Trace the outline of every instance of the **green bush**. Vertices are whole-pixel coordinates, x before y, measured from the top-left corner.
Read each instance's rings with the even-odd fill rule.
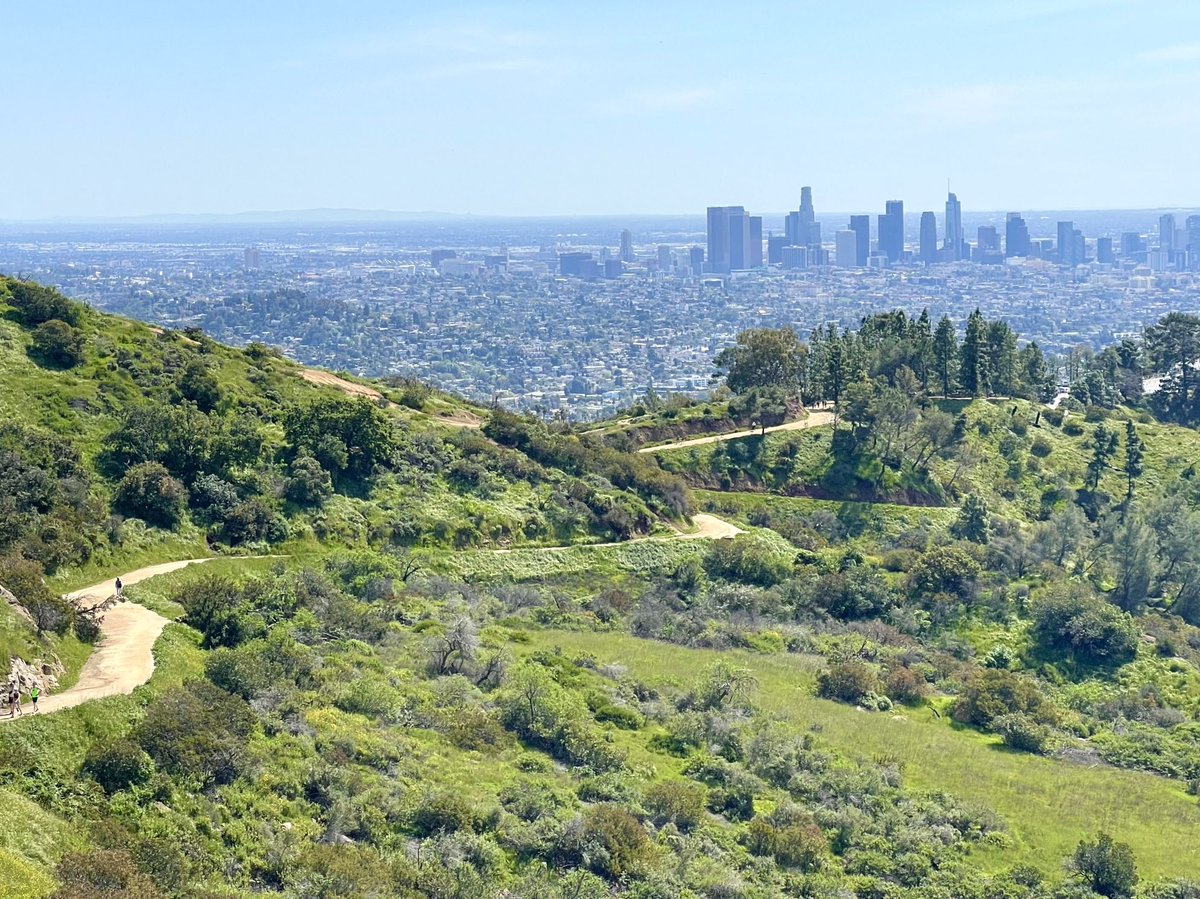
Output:
[[[911,668],[903,665],[897,665],[891,669],[887,676],[885,689],[887,696],[896,702],[904,704],[915,704],[924,700],[928,692],[928,685],[925,678]]]
[[[770,587],[787,579],[792,573],[792,562],[789,557],[781,553],[770,544],[754,535],[742,534],[733,538],[714,541],[705,562],[705,567],[710,576],[719,577]]]
[[[707,804],[707,790],[703,785],[688,780],[674,779],[655,782],[645,792],[644,803],[653,820],[659,825],[672,824],[684,831],[691,830],[703,821]]]
[[[177,526],[183,517],[187,502],[187,493],[182,483],[171,476],[166,467],[157,462],[145,462],[132,467],[121,480],[114,497],[114,507],[122,513],[142,519],[149,524],[171,529]]]
[[[994,719],[1011,714],[1027,715],[1040,722],[1051,721],[1055,718],[1054,710],[1044,698],[1033,680],[1003,669],[982,669],[974,672],[967,682],[954,707],[954,717],[960,721],[987,728],[992,726]]]
[[[23,323],[28,326],[35,326],[51,320],[58,320],[73,326],[78,324],[84,307],[67,299],[55,289],[29,282],[9,280],[8,285],[11,296],[10,303],[17,311]]]
[[[162,895],[148,876],[141,874],[128,852],[113,850],[100,850],[83,853],[73,852],[63,856],[54,870],[60,886],[50,899],[135,899],[159,899]]]
[[[65,634],[74,621],[74,609],[68,601],[52,592],[46,584],[42,567],[36,562],[16,556],[0,557],[0,584],[10,591],[21,605],[30,615],[39,634],[52,633]]]
[[[431,789],[423,793],[408,817],[409,828],[419,836],[428,836],[440,833],[451,833],[463,830],[471,830],[475,824],[475,814],[473,802],[459,790],[451,787]]]
[[[84,336],[80,330],[58,319],[52,319],[37,326],[32,335],[32,352],[36,359],[46,365],[58,368],[71,368],[78,365],[84,361]]]
[[[1124,899],[1132,895],[1139,880],[1133,851],[1128,844],[1116,842],[1107,833],[1100,833],[1095,842],[1081,841],[1073,856],[1072,866],[1077,874],[1092,891],[1110,899]]]
[[[110,744],[93,746],[86,755],[83,770],[91,777],[109,794],[147,783],[154,773],[153,761],[137,743],[127,739],[120,739]]]
[[[329,474],[318,461],[310,456],[300,456],[290,465],[290,475],[285,486],[285,494],[288,500],[302,506],[319,506],[333,494],[332,480]]]
[[[818,676],[817,692],[820,697],[850,703],[858,703],[877,690],[879,686],[878,679],[872,670],[863,662],[857,659],[831,662],[827,669]]]
[[[1095,594],[1085,585],[1077,583],[1050,588],[1037,597],[1034,604],[1032,633],[1040,649],[1050,657],[1067,655],[1087,664],[1120,665],[1136,656],[1140,631],[1132,617]]]
[[[628,812],[619,806],[610,804],[598,804],[587,811],[583,816],[582,839],[585,860],[595,872],[614,880],[638,873],[652,856],[652,845],[642,825]]]
[[[991,724],[992,730],[1000,736],[1005,744],[1011,748],[1034,753],[1044,753],[1050,738],[1050,732],[1048,728],[1036,722],[1023,713],[1001,715],[994,718]]]
[[[246,741],[256,725],[256,717],[245,702],[213,685],[202,682],[190,682],[165,692],[151,702],[142,721],[135,731],[135,739],[158,765],[177,775],[190,778],[202,784],[230,782],[245,770],[249,763]]]

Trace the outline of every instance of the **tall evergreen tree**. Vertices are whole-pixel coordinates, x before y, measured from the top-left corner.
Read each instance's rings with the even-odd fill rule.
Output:
[[[948,316],[943,316],[939,321],[932,342],[933,370],[939,380],[943,396],[949,396],[955,380],[955,369],[958,359],[958,343],[955,328]]]
[[[1144,444],[1140,437],[1132,420],[1126,422],[1124,471],[1127,479],[1127,501],[1133,498],[1135,480],[1144,472]]]
[[[978,307],[968,317],[964,336],[959,352],[959,382],[964,391],[977,396],[987,393],[988,389],[987,354],[987,324]]]

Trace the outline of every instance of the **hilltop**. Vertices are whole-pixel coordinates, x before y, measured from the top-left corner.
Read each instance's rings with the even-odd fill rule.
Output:
[[[705,401],[654,396],[608,421],[573,427],[473,405],[410,380],[372,382],[300,367],[263,345],[229,349],[198,331],[169,332],[94,311],[38,286],[7,280],[0,285],[0,521],[0,577],[17,605],[0,608],[0,650],[26,678],[33,659],[59,659],[52,698],[75,682],[98,637],[96,619],[56,594],[147,565],[204,556],[212,561],[130,584],[126,598],[161,627],[149,683],[120,694],[0,725],[0,859],[9,896],[495,897],[981,896],[1189,896],[1196,889],[1200,700],[1200,532],[1188,385],[1152,403],[1121,390],[1145,364],[1131,351],[1080,363],[1070,399],[1051,410],[1049,365],[1001,324],[976,320],[962,345],[935,347],[932,323],[896,314],[804,343],[788,333],[749,332],[716,362],[726,384]]]

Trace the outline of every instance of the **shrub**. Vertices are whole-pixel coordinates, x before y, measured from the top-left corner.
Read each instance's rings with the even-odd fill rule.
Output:
[[[55,874],[61,885],[50,899],[160,899],[161,894],[149,877],[140,872],[127,851],[103,850],[83,853],[66,853],[56,867]]]
[[[80,330],[58,319],[52,319],[37,326],[32,335],[32,350],[35,357],[46,365],[62,368],[71,368],[84,361],[84,336]]]
[[[128,471],[118,486],[114,498],[114,507],[125,514],[142,519],[149,524],[171,529],[180,522],[186,507],[187,493],[182,483],[175,479],[162,464],[155,462],[146,462],[136,465]]]
[[[23,323],[29,326],[38,325],[51,320],[58,320],[73,326],[79,323],[83,306],[71,301],[52,288],[28,282],[10,280],[8,284],[11,295],[10,303],[17,311]]]
[[[821,829],[810,820],[778,821],[758,815],[749,824],[746,835],[746,846],[753,855],[773,857],[783,867],[798,868],[806,873],[818,870],[828,853],[828,843]]]
[[[290,465],[290,476],[285,487],[285,494],[288,500],[303,506],[319,506],[333,494],[332,478],[316,459],[309,456],[300,456]]]
[[[151,702],[142,721],[135,731],[135,739],[156,763],[177,775],[191,778],[203,784],[230,782],[244,770],[249,762],[245,742],[257,723],[254,715],[245,702],[213,685],[202,682],[190,682],[165,692]]]
[[[703,785],[688,780],[674,779],[654,783],[645,792],[644,803],[656,824],[662,825],[670,823],[684,831],[688,831],[700,824],[703,819],[707,803],[707,790]]]
[[[865,663],[856,659],[832,662],[818,677],[817,694],[824,698],[850,703],[858,703],[878,688],[878,681],[875,675]]]
[[[409,828],[419,836],[428,836],[439,833],[451,833],[463,830],[472,830],[475,820],[474,807],[472,801],[459,790],[451,788],[435,788],[427,791],[421,796],[409,817]]]
[[[212,411],[218,404],[221,398],[220,387],[216,377],[201,359],[192,359],[186,365],[177,382],[178,389],[183,398],[195,403],[197,407],[206,412]]]
[[[589,809],[583,817],[582,838],[585,859],[590,867],[599,874],[614,879],[637,873],[649,859],[652,853],[652,845],[642,825],[628,812],[618,806],[610,804],[599,804]]]
[[[1054,709],[1046,702],[1034,681],[1003,669],[982,669],[975,672],[969,679],[954,708],[954,716],[957,720],[983,727],[991,727],[994,719],[1004,715],[1018,713],[1030,716],[1037,721],[1054,720]]]
[[[1124,843],[1115,842],[1107,833],[1100,833],[1095,842],[1081,841],[1073,856],[1072,866],[1081,879],[1095,892],[1110,899],[1123,899],[1132,895],[1138,881],[1135,858],[1130,846]]]
[[[705,561],[705,568],[710,575],[765,586],[770,586],[780,583],[791,575],[792,563],[789,557],[779,552],[770,544],[758,537],[744,534],[730,539],[717,540],[713,544]]]
[[[1035,457],[1044,458],[1050,455],[1053,450],[1053,445],[1048,439],[1040,435],[1033,437],[1030,447],[1030,451]]]
[[[1040,753],[1045,750],[1050,738],[1050,732],[1048,728],[1036,722],[1023,713],[999,715],[992,720],[992,728],[1008,747],[1029,752]]]
[[[1040,649],[1051,655],[1067,654],[1084,663],[1118,665],[1133,658],[1137,650],[1140,631],[1132,617],[1096,595],[1083,584],[1072,584],[1047,590],[1035,602],[1033,612],[1034,622],[1032,631]]]
[[[926,679],[917,672],[906,666],[898,665],[888,673],[885,690],[887,695],[894,701],[905,704],[913,704],[923,701],[928,691]]]
[[[110,744],[94,746],[89,750],[82,769],[90,776],[109,794],[148,782],[154,771],[153,761],[138,744],[128,739],[120,739]]]
[[[936,547],[921,555],[910,571],[909,585],[917,594],[932,595],[943,592],[962,596],[980,572],[980,566],[970,555],[958,546],[951,545]]]
[[[42,567],[36,562],[15,555],[0,559],[0,583],[9,590],[30,615],[39,635],[51,632],[62,635],[71,627],[74,617],[74,610],[68,601],[52,592],[46,584]]]
[[[286,539],[288,531],[286,522],[264,498],[255,496],[239,503],[225,517],[221,527],[221,533],[224,540],[231,545],[260,541],[276,542]]]

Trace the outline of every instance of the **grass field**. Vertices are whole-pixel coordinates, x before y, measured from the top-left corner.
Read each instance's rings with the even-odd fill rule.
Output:
[[[989,806],[1004,819],[1016,846],[1010,849],[987,848],[977,851],[982,867],[995,871],[1024,860],[1050,873],[1060,871],[1062,859],[1084,838],[1103,828],[1133,846],[1143,877],[1200,877],[1200,846],[1194,838],[1200,827],[1200,804],[1186,793],[1182,784],[1140,772],[1085,766],[1007,750],[993,737],[937,719],[928,708],[900,709],[894,714],[861,712],[849,706],[813,697],[813,686],[821,661],[812,657],[729,652],[722,655],[752,669],[760,684],[758,703],[765,709],[804,728],[819,732],[819,737],[846,755],[870,761],[885,758],[900,760],[907,785],[920,790],[939,790]],[[531,632],[531,650],[558,647],[568,656],[590,652],[602,662],[617,662],[652,686],[688,685],[716,655],[710,651],[685,648],[614,633],[582,633],[548,630]]]

